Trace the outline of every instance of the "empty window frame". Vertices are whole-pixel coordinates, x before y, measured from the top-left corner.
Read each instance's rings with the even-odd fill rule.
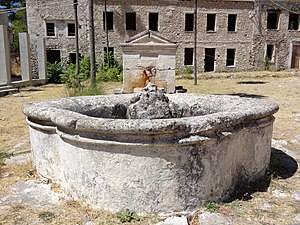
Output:
[[[69,60],[70,64],[76,64],[76,53],[69,53]]]
[[[226,66],[235,66],[235,57],[236,49],[227,49],[226,64]]]
[[[193,65],[193,48],[185,48],[184,51],[184,65]]]
[[[300,18],[299,14],[290,13],[289,18],[289,22],[288,29],[291,30],[298,30],[299,28],[299,16]]]
[[[279,11],[270,10],[268,11],[267,20],[267,29],[278,29],[279,19],[279,15],[280,15]]]
[[[186,13],[185,16],[185,31],[193,31],[194,29],[193,30],[194,26],[194,14],[190,13]]]
[[[149,30],[156,31],[158,31],[158,22],[159,14],[157,13],[149,13]]]
[[[60,50],[56,50],[48,49],[50,50],[46,50],[47,62],[51,63],[52,64],[56,62],[60,62],[61,60]]]
[[[134,12],[130,12],[132,13],[126,13],[126,30],[136,30],[136,13]]]
[[[266,58],[268,58],[270,62],[274,62],[275,50],[275,49],[274,45],[272,45],[268,44],[266,48]]]
[[[57,36],[56,35],[55,23],[53,22],[47,22],[46,25],[46,36],[53,37]]]
[[[228,14],[228,21],[227,30],[230,31],[236,31],[236,27],[237,15],[235,14]]]
[[[114,19],[113,16],[113,12],[106,12],[106,15],[105,17],[105,12],[103,12],[103,30],[106,30],[106,22],[107,22],[107,30],[113,30]],[[107,15],[107,21],[106,18],[106,17]]]
[[[215,31],[216,15],[217,14],[207,14],[207,23],[206,30],[209,31]]]
[[[74,37],[75,35],[75,24],[73,23],[68,23],[67,26],[67,36],[70,37]]]

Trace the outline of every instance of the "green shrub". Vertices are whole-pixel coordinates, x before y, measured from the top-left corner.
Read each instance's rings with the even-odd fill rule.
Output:
[[[102,64],[100,65],[100,69],[97,73],[97,81],[103,82],[112,81],[118,82],[123,80],[123,69],[121,65],[119,65],[115,58],[115,55],[110,52],[109,52],[108,58],[107,56],[107,54],[104,54],[104,60]],[[109,60],[109,65],[108,63],[107,57]]]
[[[114,68],[109,68],[100,70],[97,74],[97,81],[103,82],[112,81],[118,82],[123,80],[123,73],[121,69],[117,67],[112,67]]]
[[[80,73],[83,80],[86,80],[90,78],[90,58],[91,57],[87,56],[85,57],[81,60],[80,61]],[[75,68],[76,70],[76,67]]]
[[[193,67],[190,66],[186,66],[185,69],[185,74],[193,74],[194,69],[193,71]]]
[[[270,70],[270,66],[271,62],[269,57],[267,55],[264,60],[264,70]]]
[[[81,86],[81,82],[83,81],[81,74],[77,75],[76,72],[76,65],[72,64],[70,64],[69,67],[64,70],[60,77],[61,77],[61,79],[62,83],[67,84],[65,85],[69,88],[77,88]]]
[[[47,70],[48,82],[50,83],[54,83],[56,84],[61,83],[61,79],[60,75],[63,73],[64,67],[62,62],[56,62],[55,60],[55,62],[51,64],[52,63],[47,63]]]
[[[76,65],[74,64],[70,64],[62,73],[60,77],[61,77],[61,81],[66,84],[68,88],[77,88],[81,87],[81,83],[86,80],[90,78],[90,58],[88,57],[84,57],[80,62],[80,70],[78,76],[76,73]]]
[[[103,61],[101,65],[100,66],[100,71],[103,70],[110,68],[117,67],[119,67],[119,65],[114,54],[110,51],[109,50],[108,56],[105,52],[103,56]],[[109,61],[109,65],[108,63]]]

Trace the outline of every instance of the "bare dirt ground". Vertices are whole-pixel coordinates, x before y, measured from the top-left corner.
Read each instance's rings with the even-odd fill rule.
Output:
[[[233,224],[300,224],[300,173],[298,168],[300,159],[300,72],[279,72],[273,73],[257,72],[255,73],[221,74],[211,74],[198,80],[198,85],[194,85],[192,80],[178,79],[176,84],[186,87],[189,93],[225,94],[238,95],[243,97],[266,98],[279,104],[280,108],[279,112],[275,114],[275,118],[273,138],[273,146],[270,173],[271,180],[266,180],[256,187],[256,191],[248,193],[228,203],[212,204],[197,209],[198,214],[205,211],[215,211],[230,219]],[[10,185],[24,180],[39,179],[35,173],[30,162],[22,165],[4,165],[0,167],[0,224],[90,224],[121,224],[116,215],[108,212],[92,210],[75,201],[68,200],[59,205],[43,207],[34,207],[26,206],[21,203],[1,204],[1,197],[11,193]],[[25,117],[21,112],[22,105],[33,101],[67,96],[63,86],[48,85],[39,87],[32,87],[24,89],[19,93],[0,98],[0,153],[12,152],[16,154],[30,151],[29,135]],[[129,224],[156,224],[161,218],[150,217]],[[108,94],[115,87],[122,87],[121,83],[105,83]],[[190,223],[194,225],[199,225],[197,213]],[[52,190],[60,189],[52,183]],[[206,80],[208,76],[212,77]]]

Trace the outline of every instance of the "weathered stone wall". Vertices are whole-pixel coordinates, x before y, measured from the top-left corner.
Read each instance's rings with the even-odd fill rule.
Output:
[[[262,0],[260,8],[254,16],[256,21],[261,21],[261,29],[255,28],[253,38],[253,43],[254,45],[252,49],[253,63],[254,68],[263,68],[266,54],[266,49],[268,44],[274,45],[275,49],[275,55],[274,62],[271,62],[270,69],[276,70],[289,69],[291,65],[292,49],[292,43],[296,42],[300,42],[300,34],[299,30],[288,30],[289,20],[289,16],[290,12],[296,12],[300,10],[300,5],[296,3],[290,2],[281,2],[276,5],[271,2],[264,0]],[[278,29],[270,30],[272,29],[267,29],[267,20],[268,10],[278,10],[280,13],[278,24]]]
[[[215,48],[215,71],[240,71],[254,69],[262,69],[264,60],[267,42],[271,42],[276,44],[276,62],[270,66],[274,69],[288,68],[288,63],[290,60],[291,42],[299,40],[300,36],[299,31],[288,31],[287,28],[289,14],[287,10],[283,10],[280,19],[280,29],[273,31],[266,31],[266,10],[270,8],[277,8],[273,3],[266,4],[261,1],[257,4],[264,4],[264,7],[255,7],[253,1],[200,1],[198,4],[198,37],[197,62],[199,71],[204,71],[205,48]],[[193,13],[193,1],[180,1],[174,0],[154,1],[144,1],[130,0],[126,1],[112,0],[107,3],[107,11],[113,11],[114,29],[108,31],[109,39],[109,46],[113,48],[118,60],[122,60],[122,52],[120,44],[125,40],[143,31],[148,29],[148,12],[159,12],[158,31],[164,36],[179,43],[176,56],[176,68],[182,70],[185,68],[184,63],[184,48],[193,48],[194,36],[193,32],[185,32],[185,13]],[[67,60],[70,52],[75,52],[75,39],[66,37],[66,21],[74,21],[72,0],[68,0],[60,3],[61,4],[44,0],[40,1],[27,0],[29,33],[34,37],[41,36],[45,36],[45,21],[55,21],[57,26],[57,37],[47,38],[46,44],[49,49],[60,49],[62,59]],[[104,0],[95,0],[95,5],[94,10],[95,14],[96,52],[97,58],[100,60],[105,44],[105,35],[102,18],[104,9]],[[88,27],[87,4],[85,0],[79,0],[79,9],[78,7],[80,29],[79,29],[81,53],[84,55],[88,54]],[[136,12],[136,30],[132,31],[125,28],[125,22],[126,12]],[[216,14],[216,32],[206,32],[207,13],[212,13]],[[237,19],[236,32],[227,32],[227,14],[237,14]],[[226,49],[231,48],[236,49],[235,66],[226,67]],[[292,9],[297,3],[283,3],[281,5]],[[34,49],[35,43],[33,38],[32,44]]]

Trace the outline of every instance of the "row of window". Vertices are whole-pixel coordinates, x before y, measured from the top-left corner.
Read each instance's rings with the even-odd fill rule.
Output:
[[[46,25],[46,36],[51,37],[55,37],[56,35],[56,26],[54,22],[47,22]],[[67,36],[70,37],[75,37],[75,23],[67,23]]]
[[[280,13],[279,11],[269,10],[267,18],[267,29],[278,29],[278,25]],[[136,15],[135,11],[130,13],[126,13],[126,30],[136,30]],[[158,27],[159,15],[158,13],[149,13],[148,20],[149,30],[158,31]],[[289,18],[288,30],[299,30],[299,23],[300,15],[298,14],[290,13]],[[206,32],[207,31],[215,32],[216,28],[216,14],[207,14]],[[236,31],[237,14],[228,14],[227,21],[227,31],[232,32]],[[185,13],[185,31],[194,31],[194,13]],[[106,19],[105,16],[105,12],[103,12],[103,30],[113,30],[114,19],[113,16],[113,12],[106,12],[107,16],[107,28],[105,28],[105,23]]]
[[[226,56],[226,66],[235,66],[235,61],[236,49],[227,49]],[[193,55],[194,49],[192,48],[185,48],[184,51],[184,65],[193,65]],[[213,62],[214,64],[215,58],[215,49],[213,48],[205,48],[205,54],[204,58],[206,62],[205,63]]]
[[[205,72],[212,71],[214,71],[213,66],[213,65],[215,61],[215,48],[205,48],[205,53],[204,57],[205,65]],[[226,54],[226,66],[230,67],[235,66],[236,49],[227,49]],[[184,65],[189,66],[193,65],[193,53],[194,49],[192,48],[185,48],[184,51]],[[274,45],[268,44],[266,47],[265,57],[272,63],[273,63],[275,59],[275,47]],[[213,64],[210,66],[209,68],[209,64]]]
[[[268,11],[267,22],[267,29],[278,29],[279,20],[280,12],[272,10]],[[114,30],[114,19],[113,12],[103,12],[103,30]],[[126,23],[125,24],[126,30],[136,30],[136,12],[131,12],[126,14],[125,19]],[[148,13],[148,19],[149,23],[148,24],[149,30],[158,31],[159,13]],[[298,14],[290,13],[289,18],[288,30],[299,30],[299,23],[300,15]],[[207,14],[206,31],[210,32],[214,32],[216,28],[216,14]],[[227,31],[232,32],[236,31],[237,14],[228,14],[227,21]],[[185,13],[185,31],[194,31],[194,14],[190,13]],[[50,37],[56,36],[55,22],[46,22],[46,35]],[[67,37],[75,37],[75,23],[67,23]],[[105,21],[107,16],[107,22]]]
[[[276,10],[268,10],[267,19],[267,29],[275,29],[275,30],[279,28],[280,15],[281,15],[280,11]],[[288,29],[291,30],[299,30],[299,22],[300,16],[299,14],[291,13],[289,15],[289,20]]]

